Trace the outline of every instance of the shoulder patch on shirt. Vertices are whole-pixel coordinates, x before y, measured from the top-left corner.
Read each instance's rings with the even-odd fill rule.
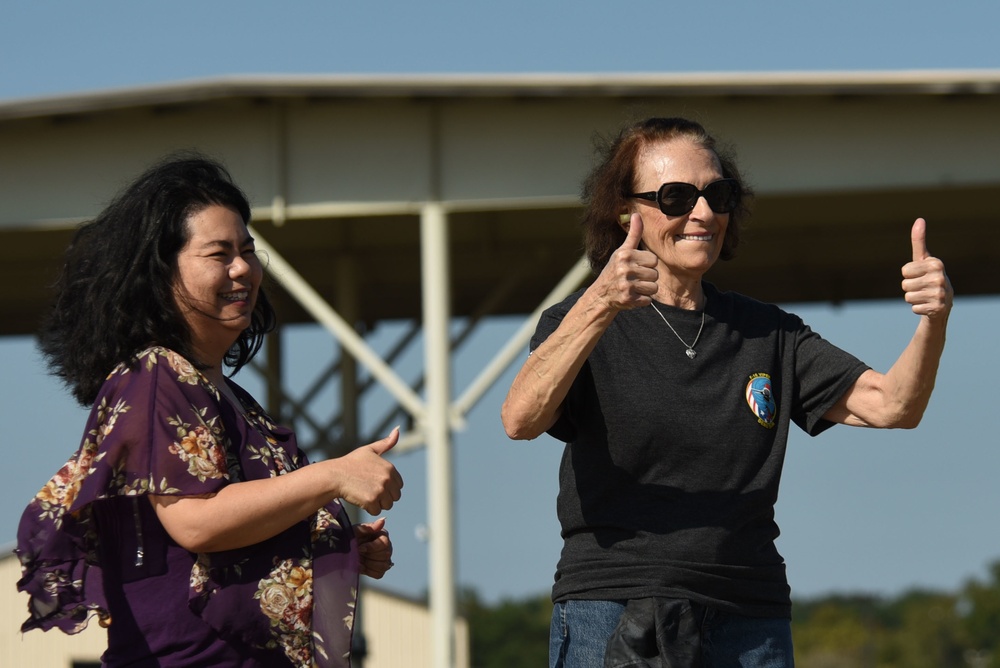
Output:
[[[775,424],[774,420],[777,410],[772,388],[770,375],[766,373],[756,373],[751,375],[746,387],[745,393],[747,404],[761,425],[767,428],[773,428]]]

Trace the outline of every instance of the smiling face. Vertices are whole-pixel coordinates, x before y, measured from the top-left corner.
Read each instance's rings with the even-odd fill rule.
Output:
[[[177,268],[174,283],[174,299],[191,333],[191,342],[200,362],[219,368],[225,354],[245,329],[249,327],[263,273],[262,265],[256,255],[253,241],[243,220],[236,211],[220,205],[211,205],[187,218],[188,240],[177,256]]]
[[[729,214],[717,214],[710,208],[704,197],[699,197],[693,209],[685,215],[669,216],[661,212],[655,202],[633,199],[630,211],[642,215],[644,229],[643,240],[645,247],[657,256],[661,279],[689,284],[698,282],[719,257],[729,220]],[[687,138],[683,137],[649,145],[639,152],[636,162],[636,192],[656,191],[663,183],[676,182],[690,183],[701,189],[724,176],[716,154]]]

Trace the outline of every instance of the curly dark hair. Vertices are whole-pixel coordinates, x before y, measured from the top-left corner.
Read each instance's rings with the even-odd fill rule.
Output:
[[[247,198],[220,163],[190,151],[167,156],[125,187],[97,217],[78,228],[68,248],[52,305],[39,330],[39,345],[52,373],[64,381],[80,404],[92,405],[106,376],[120,363],[132,363],[140,352],[151,345],[162,345],[201,365],[193,353],[189,328],[175,302],[173,293],[178,254],[188,240],[188,219],[211,205],[221,205],[238,212],[245,224],[250,222],[250,206]],[[261,287],[250,323],[224,357],[234,374],[259,351],[265,334],[275,328],[275,312]]]
[[[749,203],[753,193],[740,174],[732,151],[723,147],[697,122],[682,118],[658,118],[654,117],[628,125],[612,138],[598,137],[596,143],[597,164],[584,181],[582,197],[585,207],[582,222],[585,250],[593,271],[598,274],[627,237],[619,222],[620,215],[628,209],[628,195],[638,187],[636,180],[636,163],[641,150],[647,146],[680,138],[686,138],[713,152],[718,158],[724,178],[734,178],[740,185],[742,193],[738,206],[731,214],[720,254],[722,260],[731,260],[740,241],[742,229],[749,216]]]

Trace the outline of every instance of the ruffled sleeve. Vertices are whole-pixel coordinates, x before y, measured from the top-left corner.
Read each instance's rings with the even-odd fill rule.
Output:
[[[92,504],[103,499],[147,494],[194,495],[215,493],[229,481],[228,446],[217,407],[190,362],[169,350],[154,348],[143,353],[132,367],[120,366],[110,374],[95,402],[79,449],[27,506],[19,523],[17,552],[24,574],[17,588],[30,594],[29,617],[21,630],[58,628],[72,634],[82,630],[93,613],[105,621],[108,617],[96,555],[96,538],[92,521]]]

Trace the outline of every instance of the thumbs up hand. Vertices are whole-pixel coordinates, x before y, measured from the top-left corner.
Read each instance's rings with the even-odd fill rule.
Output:
[[[318,463],[330,467],[334,475],[334,487],[338,492],[334,498],[341,498],[362,508],[371,515],[377,515],[384,510],[388,510],[400,499],[403,482],[399,472],[384,456],[399,440],[399,430],[397,426],[387,437],[373,443],[359,447],[342,457]]]
[[[902,267],[903,280],[901,284],[906,302],[910,304],[914,313],[932,319],[947,318],[952,306],[953,291],[942,261],[930,255],[926,245],[927,227],[925,219],[917,218],[911,229],[912,261]]]
[[[640,249],[643,231],[643,222],[640,214],[634,213],[630,219],[627,236],[624,242],[611,256],[607,264],[595,282],[595,286],[604,301],[615,311],[625,310],[648,305],[657,291],[657,258],[651,251]]]

